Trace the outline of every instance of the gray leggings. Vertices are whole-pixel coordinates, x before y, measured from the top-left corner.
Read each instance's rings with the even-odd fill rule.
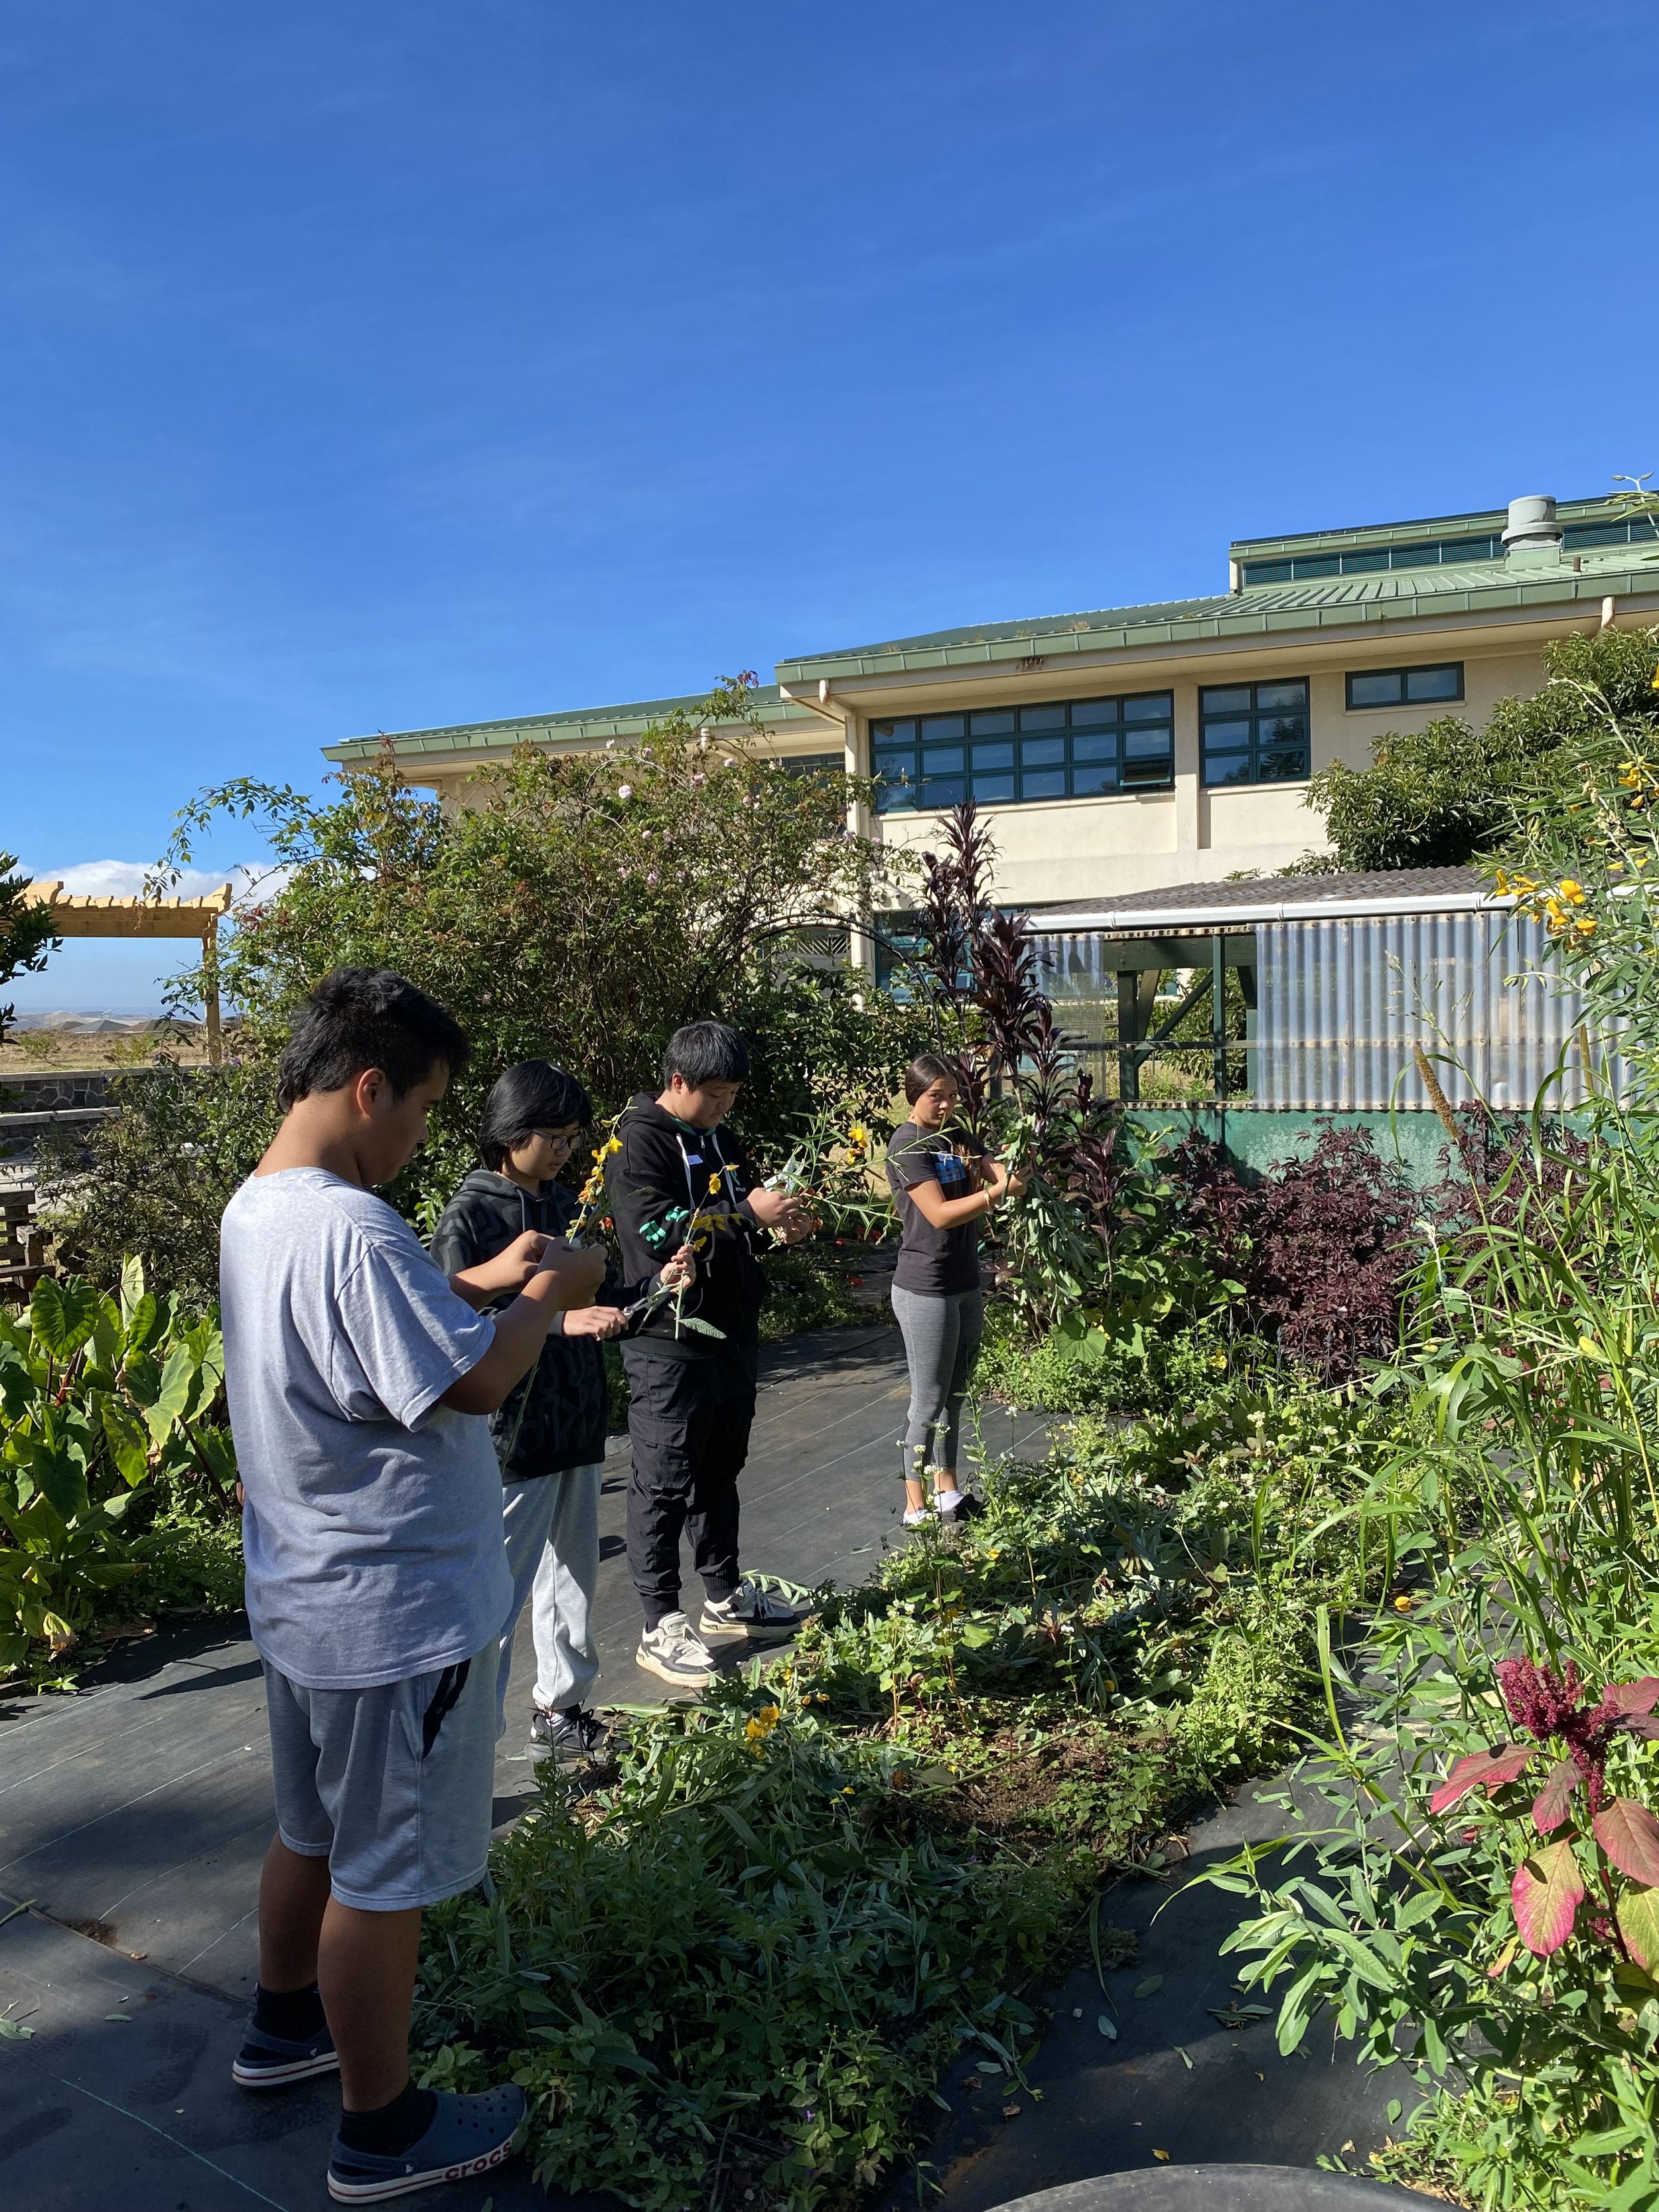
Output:
[[[953,1468],[957,1461],[962,1408],[971,1364],[983,1332],[983,1296],[980,1289],[945,1295],[918,1293],[895,1286],[890,1297],[906,1349],[911,1387],[908,1418],[902,1442],[904,1475],[919,1480],[925,1468]]]

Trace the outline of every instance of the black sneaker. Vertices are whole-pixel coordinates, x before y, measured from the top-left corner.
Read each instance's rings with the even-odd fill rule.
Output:
[[[251,2022],[245,2031],[245,2040],[232,2066],[233,2079],[240,2087],[258,2090],[278,2087],[338,2070],[338,2060],[331,2031],[325,2022],[308,2037],[298,2042],[280,2039],[254,2027]]]
[[[984,1508],[978,1498],[972,1493],[962,1492],[953,1507],[939,1510],[938,1516],[940,1524],[945,1526],[957,1525],[983,1515]]]
[[[557,1766],[594,1760],[602,1757],[610,1731],[594,1713],[579,1708],[550,1711],[535,1708],[531,1725],[529,1756],[537,1764],[550,1758]]]

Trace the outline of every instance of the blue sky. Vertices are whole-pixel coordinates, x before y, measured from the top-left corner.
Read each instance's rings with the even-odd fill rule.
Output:
[[[674,694],[798,649],[1221,588],[1229,537],[1492,506],[1522,490],[1579,495],[1659,462],[1650,252],[1656,191],[1650,96],[1659,21],[1646,4],[764,4],[582,9],[557,0],[296,0],[269,11],[167,0],[14,0],[0,27],[0,843],[35,872],[153,860],[184,797],[234,774],[317,786],[322,744],[362,732]],[[22,1008],[150,1003],[156,951],[83,945],[9,991]],[[242,827],[207,855],[220,868],[258,857]]]

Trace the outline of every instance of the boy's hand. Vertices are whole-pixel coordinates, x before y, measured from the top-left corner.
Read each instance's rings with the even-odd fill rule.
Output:
[[[568,1310],[586,1305],[604,1279],[606,1261],[604,1249],[599,1246],[574,1249],[562,1240],[542,1239],[543,1249],[538,1266],[532,1273],[538,1280],[551,1278],[555,1304]]]
[[[495,1257],[458,1272],[450,1277],[451,1287],[471,1304],[479,1305],[520,1292],[541,1267],[546,1252],[553,1240],[540,1232],[526,1231]]]
[[[802,1200],[799,1195],[783,1189],[769,1190],[762,1186],[748,1193],[748,1201],[751,1213],[757,1223],[779,1233],[786,1242],[793,1240],[788,1233],[800,1217]]]
[[[696,1280],[696,1265],[695,1255],[690,1245],[683,1245],[676,1254],[666,1262],[659,1272],[659,1283],[665,1289],[679,1291],[690,1287]]]
[[[589,1305],[564,1310],[562,1325],[563,1336],[603,1340],[621,1335],[627,1328],[620,1309],[604,1305]]]

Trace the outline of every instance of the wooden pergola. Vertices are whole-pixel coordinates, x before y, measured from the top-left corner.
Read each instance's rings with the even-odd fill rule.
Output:
[[[202,945],[206,1035],[210,1060],[216,1064],[222,1057],[220,1009],[217,977],[218,924],[231,906],[234,890],[228,882],[202,898],[141,898],[65,894],[61,880],[33,882],[24,891],[25,899],[50,908],[53,933],[59,938],[198,939]]]

